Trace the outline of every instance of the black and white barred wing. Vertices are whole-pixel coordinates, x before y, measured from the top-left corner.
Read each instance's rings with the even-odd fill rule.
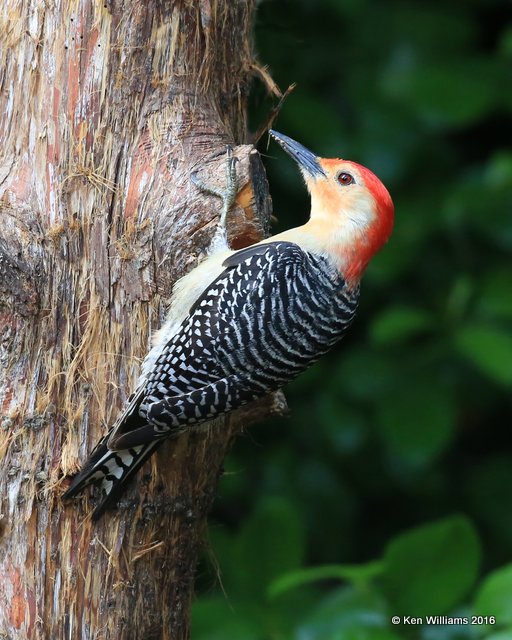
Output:
[[[256,258],[268,252],[269,245],[258,245],[236,252],[224,263],[225,269],[205,290],[198,298],[179,329],[164,347],[157,359],[145,385],[145,396],[140,404],[139,413],[144,419],[145,424],[133,429],[128,422],[120,423],[110,437],[109,446],[118,449],[146,444],[157,438],[163,438],[178,434],[184,430],[244,404],[258,396],[236,371],[226,371],[218,350],[219,336],[235,319],[236,314],[230,313],[226,307],[236,307],[260,285],[262,273],[267,271],[270,265],[263,269],[261,263],[256,264]]]
[[[237,261],[232,264],[203,292],[178,330],[164,346],[149,374],[131,398],[108,434],[98,443],[81,470],[73,480],[64,497],[71,498],[91,484],[100,484],[104,496],[93,514],[97,519],[110,504],[114,503],[124,490],[126,483],[163,441],[165,437],[176,435],[184,429],[252,399],[254,395],[237,382],[236,376],[224,376],[216,351],[216,344],[219,328],[217,304],[237,264],[264,250],[254,248],[248,256],[246,251],[239,252]],[[239,291],[247,292],[253,285],[246,273]]]
[[[260,395],[278,389],[312,364],[340,339],[354,317],[359,292],[348,293],[343,279],[327,260],[305,252],[292,242],[268,243],[266,252],[236,265],[237,296],[223,288],[217,302],[218,326],[216,352],[224,374],[237,376],[241,383]],[[246,276],[251,287],[242,286]],[[228,259],[227,264],[237,259],[236,254]],[[226,298],[229,294],[232,300],[230,305]]]
[[[139,412],[146,423],[137,429],[126,429],[126,425],[120,425],[109,441],[110,448],[121,449],[147,444],[156,439],[176,435],[190,427],[229,411],[280,387],[309,366],[339,340],[354,314],[355,303],[343,296],[344,283],[330,263],[305,252],[292,242],[274,242],[250,247],[232,255],[224,262],[225,270],[199,297],[188,316],[156,361],[154,370],[146,383],[146,395],[141,402]]]

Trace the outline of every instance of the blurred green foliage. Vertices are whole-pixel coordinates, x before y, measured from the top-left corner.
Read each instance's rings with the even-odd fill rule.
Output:
[[[343,156],[368,166],[385,181],[396,204],[396,228],[388,245],[372,263],[363,282],[360,314],[347,339],[333,352],[287,388],[291,418],[261,425],[238,440],[227,463],[210,529],[210,556],[201,567],[193,616],[193,640],[462,640],[467,638],[512,639],[512,149],[512,27],[508,5],[494,0],[472,0],[452,4],[437,0],[408,3],[398,0],[269,0],[258,5],[256,38],[259,56],[281,88],[297,83],[274,126],[324,156]],[[274,143],[262,141],[279,230],[305,222],[309,201],[296,167]],[[496,616],[495,624],[426,625],[425,616]],[[252,116],[255,130],[268,112],[269,102],[261,85],[255,83]],[[423,616],[423,625],[391,624],[391,616]]]

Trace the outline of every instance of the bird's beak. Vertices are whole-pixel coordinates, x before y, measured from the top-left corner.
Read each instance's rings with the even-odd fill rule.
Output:
[[[318,157],[304,146],[285,135],[273,130],[269,130],[270,134],[291,157],[298,163],[300,168],[306,172],[311,177],[316,178],[320,176],[325,177],[326,175],[320,164],[319,165]]]

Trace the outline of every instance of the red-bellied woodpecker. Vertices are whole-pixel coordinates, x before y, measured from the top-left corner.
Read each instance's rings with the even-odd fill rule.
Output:
[[[225,220],[236,193],[235,159],[228,153],[228,188],[221,195],[224,204],[211,255],[175,286],[167,321],[157,334],[152,348],[144,361],[138,387],[110,432],[100,441],[65,495],[70,498],[92,483],[100,484],[104,495],[94,514],[96,518],[120,496],[127,481],[165,438],[175,437],[185,430],[278,389],[312,364],[341,338],[353,319],[359,296],[359,281],[370,259],[388,239],[393,225],[393,203],[385,187],[371,171],[351,161],[319,158],[303,146],[284,135],[271,131],[271,135],[298,163],[311,196],[311,213],[308,223],[269,238],[239,251],[231,251],[226,243]]]

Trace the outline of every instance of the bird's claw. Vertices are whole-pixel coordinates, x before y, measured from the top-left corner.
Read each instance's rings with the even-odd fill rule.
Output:
[[[226,184],[224,189],[219,189],[205,183],[200,180],[197,175],[197,171],[192,172],[190,176],[191,181],[197,188],[206,193],[219,197],[222,201],[222,206],[217,231],[214,237],[213,243],[217,242],[218,237],[222,237],[225,241],[227,235],[226,226],[226,222],[227,216],[236,198],[238,190],[238,186],[236,170],[236,163],[240,161],[233,153],[233,147],[230,145],[226,145]]]

